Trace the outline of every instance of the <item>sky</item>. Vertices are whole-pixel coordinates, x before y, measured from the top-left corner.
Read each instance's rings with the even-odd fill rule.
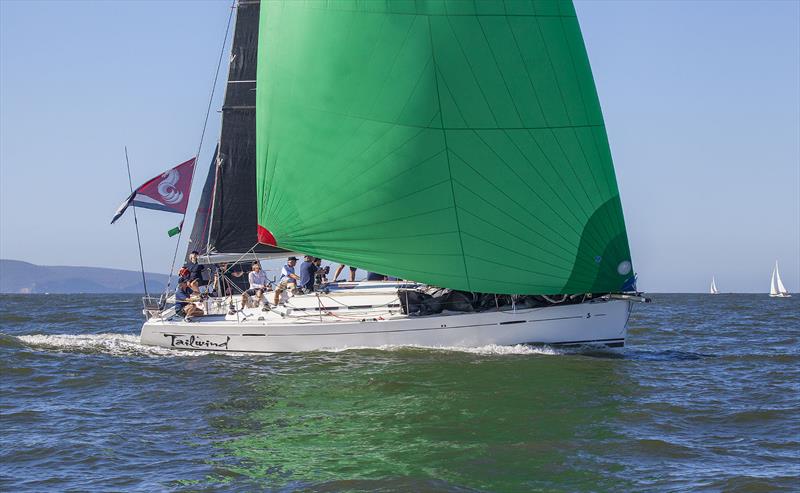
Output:
[[[800,291],[800,1],[637,1],[575,0],[609,135],[639,288],[651,292],[707,292],[712,275],[723,292],[767,292],[772,266],[779,259],[784,282],[790,291]],[[230,1],[32,1],[0,0],[0,257],[47,265],[90,265],[138,270],[139,264],[132,213],[112,226],[108,224],[117,206],[129,193],[124,150],[127,146],[135,186],[196,154],[230,7]],[[140,210],[139,218],[146,271],[168,273],[177,242],[165,233],[180,222],[179,215]],[[222,79],[213,100],[190,209],[194,208],[219,131]],[[188,232],[179,248],[184,252]]]

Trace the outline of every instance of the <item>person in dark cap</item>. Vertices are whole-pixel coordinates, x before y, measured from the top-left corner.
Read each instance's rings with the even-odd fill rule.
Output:
[[[185,322],[191,322],[193,318],[204,315],[203,309],[194,304],[194,301],[198,301],[191,296],[195,293],[189,285],[188,278],[182,277],[178,279],[175,297],[175,312],[177,316],[183,317]]]
[[[281,294],[291,285],[295,285],[300,278],[295,272],[294,268],[298,259],[291,255],[287,260],[287,264],[283,266],[281,273],[281,277],[275,291],[273,304],[277,305],[279,303]]]

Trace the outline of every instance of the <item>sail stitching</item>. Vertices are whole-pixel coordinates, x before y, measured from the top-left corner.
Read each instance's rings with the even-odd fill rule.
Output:
[[[307,228],[297,234],[288,234],[286,239],[291,238],[296,240],[304,237],[318,235],[322,232],[330,232],[330,228],[326,226],[327,222],[322,222],[317,224],[312,224]],[[395,198],[380,205],[382,208],[393,203],[402,201],[421,193],[437,187],[448,182],[448,178],[438,182]],[[378,222],[367,223],[347,228],[337,228],[337,231],[345,231],[351,229],[356,229],[386,223],[383,221]],[[376,206],[372,206],[356,211],[347,211],[348,217],[357,215],[369,211],[373,210]],[[314,229],[316,226],[320,226],[323,230]],[[425,211],[423,214],[429,213],[435,211]]]
[[[552,212],[558,217],[561,217],[530,185],[515,171],[511,165],[510,165],[482,138],[478,132],[474,132],[478,138],[497,158],[503,164],[519,179],[522,184],[523,182],[533,194],[549,207]],[[563,239],[567,239],[562,235],[558,234],[551,227],[547,225],[536,216],[535,216],[530,212],[525,209],[530,214]],[[563,223],[570,227],[579,237],[581,233],[576,230],[572,225],[568,223],[561,218]],[[488,181],[488,179],[484,178]]]
[[[476,219],[489,225],[509,236],[513,237],[539,250],[545,254],[553,256],[565,261],[571,266],[573,261],[572,259],[561,257],[555,253],[547,251],[536,245],[532,245],[525,239],[488,221],[481,217],[465,209],[461,209],[465,212]],[[541,256],[537,257],[532,257],[526,254],[512,250],[506,246],[502,247],[536,261],[540,261],[544,263],[560,269],[564,269],[564,267],[542,260],[541,261]],[[485,242],[495,245],[495,243],[467,232],[463,233]],[[459,185],[464,186],[460,182]],[[568,267],[566,270],[569,271]]]
[[[496,190],[514,204],[536,221],[546,226],[536,215],[529,211],[521,204],[492,182],[484,177],[480,172],[467,162],[464,158],[454,151],[450,152],[482,178]],[[549,242],[558,247],[558,245],[540,232],[530,228],[512,215],[510,217],[515,221],[519,223]],[[480,195],[473,192],[470,188],[459,182],[460,185],[485,202],[494,206]],[[556,235],[560,237],[566,242],[578,249],[578,245],[575,244],[567,238],[557,232],[553,231]],[[561,248],[568,252],[563,246]]]
[[[521,126],[525,126],[525,122],[523,120],[522,115],[513,97],[507,81],[499,64],[497,58],[485,32],[484,26],[479,17],[478,16],[477,21],[486,45],[491,55],[499,77],[502,81],[508,95],[509,99],[513,106],[516,114]]]
[[[442,125],[442,134],[446,151],[445,156],[446,156],[447,168],[450,179],[451,197],[452,195],[454,213],[456,222],[456,226],[459,232],[458,236],[467,287],[470,291],[470,284],[469,273],[466,260],[466,253],[464,249],[459,218],[459,213],[453,182],[453,178],[450,160],[450,152],[447,140],[447,130],[444,129],[444,117],[442,110],[437,71],[438,70],[434,70],[434,79],[437,96],[437,102],[439,107],[440,121]],[[427,18],[431,53],[435,69],[438,65],[436,59],[435,49],[433,41],[430,18]]]
[[[361,120],[347,139],[346,143],[350,142],[367,121],[374,121],[390,125],[379,138],[375,140],[354,158],[350,159],[348,163],[341,169],[338,175],[339,178],[336,183],[331,184],[331,188],[335,189],[346,183],[350,177],[347,172],[353,168],[354,164],[358,162],[358,158],[364,154],[397,126],[404,126],[397,122],[381,121],[347,113],[336,112],[319,109],[315,109],[315,111]],[[381,83],[381,87],[384,87],[395,64],[399,54],[403,51],[414,25],[413,20],[409,25],[406,31],[401,45],[395,54],[391,67],[386,71],[386,75]],[[286,221],[294,221],[298,218],[299,210],[292,216],[288,216],[281,221],[282,224],[291,224]],[[340,150],[330,162],[336,162],[344,149],[349,147],[343,143],[339,148]],[[272,210],[279,210],[282,201],[275,201]],[[423,132],[420,131],[407,141],[400,147],[395,149],[392,153],[401,148],[408,142]],[[390,153],[373,164],[376,165],[391,155]],[[412,97],[410,95],[403,107],[403,111]],[[371,107],[374,107],[376,101],[372,101]],[[420,79],[425,74],[425,70],[423,70]],[[319,205],[319,200],[312,205]],[[345,202],[350,199],[345,199]]]
[[[369,169],[371,169],[395,154],[422,134],[424,130],[420,128],[420,130],[397,146],[393,148],[379,159],[373,163]],[[358,162],[358,158],[353,158],[350,162],[350,166],[340,171],[339,175],[345,177],[341,181],[337,182],[333,188],[340,186],[347,182],[348,175],[346,175],[346,171],[353,165],[351,164]],[[296,213],[294,216],[288,216],[281,221],[282,224],[290,224],[289,220],[293,221],[297,219]],[[379,140],[376,140],[357,156],[358,157],[367,152]],[[334,208],[350,200],[350,197],[345,197],[343,201],[330,207]],[[275,204],[275,208],[282,204],[279,202]],[[319,200],[312,205],[319,205]]]
[[[492,118],[496,126],[500,125],[489,101],[471,63],[455,30],[453,27],[449,17],[446,17],[448,26],[452,34],[453,38],[458,46],[475,83]],[[431,32],[431,43],[433,43],[432,36]],[[442,127],[444,127],[444,123],[442,120]],[[470,123],[465,121],[465,125]],[[457,105],[455,100],[452,102]],[[437,97],[438,95],[438,88],[437,90]],[[439,102],[439,103],[441,107],[441,102]]]
[[[525,152],[521,149],[519,145],[508,132],[504,132],[508,139],[528,164],[530,169],[536,173],[541,183],[547,186],[553,197],[557,198],[561,203],[564,208],[564,210],[568,212],[576,222],[580,222],[579,218],[575,214],[575,213],[547,179],[546,180],[539,167],[534,164]],[[564,220],[564,224],[571,228],[576,234],[580,235],[580,233],[571,222]],[[552,212],[556,212],[549,201],[545,201]],[[547,157],[537,145],[537,148],[547,162]],[[555,172],[551,163],[548,162],[551,168]],[[530,134],[526,134],[530,138]]]

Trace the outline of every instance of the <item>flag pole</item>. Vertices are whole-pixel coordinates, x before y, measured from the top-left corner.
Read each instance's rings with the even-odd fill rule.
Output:
[[[134,218],[140,262],[143,285],[145,293],[145,296],[149,298],[149,295],[146,284],[145,272],[143,262],[142,250],[139,231],[138,225],[138,221],[136,213],[136,208],[135,204],[131,203],[133,210]],[[127,150],[127,146],[125,146],[125,156],[131,194],[135,193],[132,186],[132,180],[131,175],[128,155]]]

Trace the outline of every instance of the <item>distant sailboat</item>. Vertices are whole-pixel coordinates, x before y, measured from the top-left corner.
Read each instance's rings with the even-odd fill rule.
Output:
[[[712,275],[712,279],[710,287],[710,294],[715,295],[715,294],[719,294],[715,281],[715,279]]]
[[[772,273],[770,288],[770,297],[781,297],[785,298],[791,296],[786,289],[780,277],[777,260],[776,260],[774,269]]]

